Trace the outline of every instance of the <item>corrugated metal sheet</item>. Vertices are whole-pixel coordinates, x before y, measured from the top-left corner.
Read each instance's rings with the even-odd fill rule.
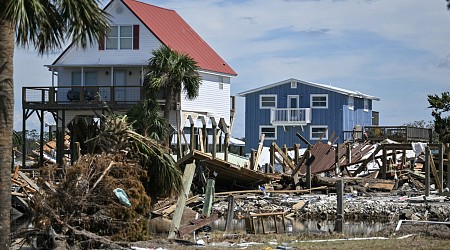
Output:
[[[121,0],[147,27],[161,42],[172,49],[182,53],[186,53],[196,60],[200,68],[210,71],[228,74],[229,75],[237,75],[235,71],[193,30],[174,10],[167,9],[144,3],[133,0]]]

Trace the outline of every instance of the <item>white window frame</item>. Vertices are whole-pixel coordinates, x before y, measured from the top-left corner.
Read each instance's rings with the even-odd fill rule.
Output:
[[[328,107],[328,94],[311,94],[310,97],[310,107],[316,109],[327,109]],[[313,102],[314,97],[325,97],[326,99],[326,106],[314,106],[314,100]]]
[[[259,128],[259,135],[263,134],[262,129],[265,128],[273,128],[274,130],[274,137],[270,137],[265,133],[264,132],[265,136],[264,139],[267,140],[276,140],[277,138],[277,128],[276,126],[266,125],[260,125]]]
[[[348,109],[350,110],[354,110],[354,101],[355,101],[353,96],[348,96]]]
[[[364,101],[364,111],[367,112],[369,111],[369,100],[365,98]]]
[[[296,89],[297,87],[297,81],[291,81],[291,89]]]
[[[291,98],[295,98],[296,100],[296,106],[295,108],[299,108],[299,95],[287,95],[287,106],[285,107],[290,108],[294,108],[293,107],[291,107]]]
[[[265,95],[260,95],[259,102],[260,109],[268,109],[277,108],[277,95],[271,94],[263,94]],[[263,108],[262,103],[262,101],[263,97],[274,97],[274,106],[264,106]]]
[[[310,128],[310,140],[319,140],[321,135],[323,134],[323,132],[317,137],[313,137],[313,128],[323,128],[323,129],[327,131],[326,132],[324,137],[322,137],[322,140],[328,140],[328,130],[326,130],[329,127],[326,125],[311,125]]]
[[[132,50],[133,48],[133,42],[134,36],[133,31],[134,33],[133,25],[113,25],[115,26],[111,26],[111,28],[116,27],[117,29],[117,38],[116,36],[108,38],[109,37],[106,37],[105,42],[105,50]],[[123,38],[130,39],[131,37],[131,47],[129,48],[121,48],[121,39]],[[131,36],[129,36],[125,37],[121,35],[121,27],[130,27],[131,29]],[[109,39],[112,38],[117,39],[117,48],[108,48],[107,43],[108,39]]]

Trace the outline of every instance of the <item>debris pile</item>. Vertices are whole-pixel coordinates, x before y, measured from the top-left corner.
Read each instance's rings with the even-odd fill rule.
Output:
[[[64,181],[53,191],[49,190],[35,195],[33,200],[35,216],[34,220],[35,228],[47,232],[52,230],[59,239],[64,239],[63,235],[78,241],[84,247],[95,247],[99,240],[92,239],[91,235],[108,236],[108,239],[133,241],[146,239],[147,234],[146,219],[150,210],[150,198],[146,193],[145,188],[140,180],[147,175],[146,171],[136,166],[135,162],[124,161],[117,156],[104,155],[90,155],[84,156],[73,166],[68,170]],[[129,201],[129,206],[122,203],[113,191],[118,188],[125,190]]]

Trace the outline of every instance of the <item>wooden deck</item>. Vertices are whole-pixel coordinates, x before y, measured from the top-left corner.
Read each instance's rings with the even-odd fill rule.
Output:
[[[47,110],[88,110],[97,109],[101,110],[107,106],[111,109],[126,109],[130,108],[141,100],[144,92],[141,86],[70,86],[66,87],[23,87],[22,92],[22,106],[24,109]],[[164,100],[160,100],[161,104],[164,104]]]
[[[367,139],[369,140],[378,142],[387,139],[393,140],[397,142],[432,142],[432,129],[403,126],[369,126],[364,128],[367,135]]]

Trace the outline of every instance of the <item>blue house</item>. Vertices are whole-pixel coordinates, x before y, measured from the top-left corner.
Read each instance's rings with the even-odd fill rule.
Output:
[[[280,146],[284,144],[291,146],[296,143],[301,143],[302,147],[307,146],[295,134],[299,133],[313,145],[323,135],[322,140],[328,140],[334,132],[333,140],[338,137],[337,143],[341,143],[353,134],[343,132],[366,126],[378,125],[378,112],[372,110],[372,102],[381,100],[377,97],[368,95],[356,91],[352,91],[328,85],[314,83],[291,78],[286,80],[247,91],[237,94],[245,98],[245,137],[247,153],[256,148],[261,134],[265,134],[264,146],[269,146],[274,141]]]

